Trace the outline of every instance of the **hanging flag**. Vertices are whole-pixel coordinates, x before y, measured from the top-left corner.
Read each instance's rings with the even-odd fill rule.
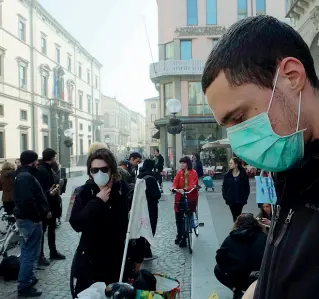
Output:
[[[57,96],[57,77],[56,70],[54,70],[53,73],[53,98],[56,98]]]
[[[151,226],[148,207],[148,204],[145,191],[146,191],[146,183],[144,179],[137,179],[135,186],[130,215],[129,232],[129,239],[137,239],[143,236],[153,247],[155,244],[155,240],[153,236]]]

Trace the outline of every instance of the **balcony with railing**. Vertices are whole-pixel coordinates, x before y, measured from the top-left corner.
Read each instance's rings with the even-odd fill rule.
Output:
[[[74,105],[70,102],[55,98],[51,99],[51,106],[57,109],[61,110],[71,113],[75,112],[74,111],[73,106]]]
[[[313,2],[313,0],[287,0],[287,12],[286,17],[289,18],[299,18],[300,16],[305,14],[308,9],[309,11],[309,7]]]
[[[94,123],[99,126],[100,124],[101,126],[104,122],[103,117],[102,115],[94,115],[94,116],[93,120],[94,118]]]
[[[204,69],[205,61],[203,60],[163,60],[156,63],[150,64],[150,78],[153,82],[157,82],[160,78],[168,76],[182,76],[197,75],[201,75]]]

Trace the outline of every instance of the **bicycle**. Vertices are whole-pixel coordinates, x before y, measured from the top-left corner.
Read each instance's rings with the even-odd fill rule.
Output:
[[[198,222],[198,205],[196,206],[196,210],[192,214],[191,216],[190,211],[188,208],[188,204],[187,195],[194,191],[194,190],[198,190],[202,187],[198,186],[197,186],[188,191],[184,190],[183,194],[181,194],[180,204],[179,202],[180,211],[183,212],[183,220],[184,226],[183,224],[184,235],[187,238],[188,248],[191,255],[193,251],[193,230],[196,237],[200,236],[199,235],[199,227],[203,227],[203,224]],[[177,192],[176,189],[172,189],[172,192],[175,193]]]
[[[15,247],[19,244],[19,240],[20,238],[18,229],[16,223],[15,217],[12,215],[8,215],[7,213],[3,213],[1,217],[1,222],[6,223],[7,223],[6,228],[6,232],[4,235],[4,237],[0,237],[0,256],[6,257],[8,256],[8,252],[9,250],[14,248]],[[2,208],[1,206],[0,211]]]

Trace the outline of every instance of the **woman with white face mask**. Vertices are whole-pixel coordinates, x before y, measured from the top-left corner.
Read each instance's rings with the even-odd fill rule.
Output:
[[[107,149],[98,149],[89,155],[87,163],[87,171],[89,178],[85,185],[79,187],[76,191],[76,196],[70,219],[70,224],[76,232],[81,232],[81,238],[77,250],[74,265],[72,269],[77,280],[75,291],[76,294],[89,287],[96,282],[105,282],[107,285],[118,281],[120,273],[121,263],[123,254],[128,221],[128,212],[127,195],[129,191],[129,187],[120,177],[117,171],[117,165],[116,160],[112,152]]]

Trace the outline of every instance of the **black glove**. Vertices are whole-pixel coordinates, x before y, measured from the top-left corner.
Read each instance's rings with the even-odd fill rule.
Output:
[[[114,283],[107,286],[105,292],[106,298],[111,299],[135,299],[136,293],[134,287],[126,283]]]

